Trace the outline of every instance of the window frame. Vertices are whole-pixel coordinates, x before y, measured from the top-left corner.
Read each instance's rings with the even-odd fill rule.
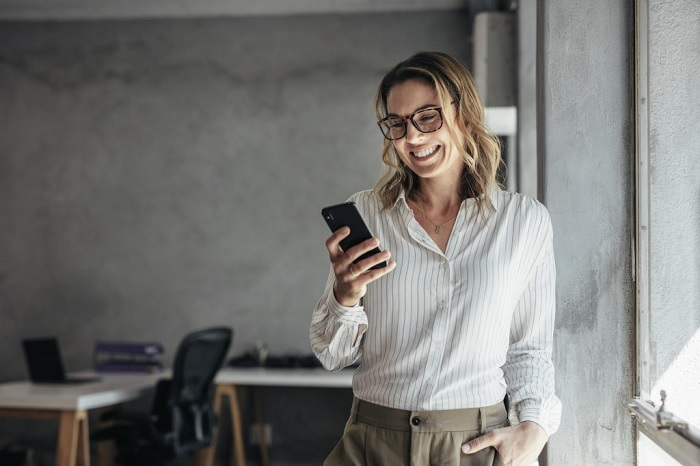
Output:
[[[635,165],[634,169],[635,183],[635,232],[633,244],[633,251],[636,294],[636,317],[635,347],[636,366],[634,395],[628,406],[629,411],[635,420],[635,451],[638,451],[639,435],[645,435],[664,451],[682,464],[689,466],[699,465],[700,453],[700,433],[692,427],[683,427],[682,419],[666,413],[662,417],[650,398],[650,376],[649,363],[651,354],[650,343],[650,207],[649,136],[650,132],[649,109],[649,0],[635,0],[634,49],[634,118],[635,130],[634,145]]]

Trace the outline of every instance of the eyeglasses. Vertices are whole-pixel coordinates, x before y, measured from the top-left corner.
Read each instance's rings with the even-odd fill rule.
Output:
[[[429,133],[437,131],[441,128],[443,123],[441,106],[432,108],[422,109],[407,117],[389,116],[377,122],[385,138],[391,140],[397,140],[403,138],[407,132],[407,121],[410,120],[413,126],[419,131],[423,133]]]

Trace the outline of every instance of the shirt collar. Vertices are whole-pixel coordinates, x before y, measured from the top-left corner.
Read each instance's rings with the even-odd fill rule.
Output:
[[[407,207],[408,207],[405,190],[403,189],[402,189],[397,197],[397,198],[394,204],[394,207],[400,203],[401,203]]]
[[[393,208],[400,204],[405,206],[410,209],[407,203],[406,195],[405,190],[402,189],[397,197],[396,201],[392,207]],[[489,192],[489,196],[495,208],[498,196],[498,195],[501,190],[498,185],[494,185]],[[476,198],[469,198],[464,200],[463,200],[462,204],[468,203],[472,203],[476,202]],[[486,197],[483,194],[479,197]]]

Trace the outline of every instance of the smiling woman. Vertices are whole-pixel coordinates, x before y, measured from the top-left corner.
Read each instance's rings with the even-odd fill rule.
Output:
[[[326,369],[335,370],[360,361],[353,379],[354,403],[342,439],[327,459],[325,465],[395,464],[532,465],[549,436],[559,428],[561,405],[555,394],[551,354],[554,323],[554,262],[550,216],[540,203],[523,195],[502,191],[495,179],[501,159],[499,141],[484,128],[484,112],[470,74],[461,62],[442,52],[421,52],[400,63],[385,75],[376,94],[376,110],[384,140],[382,156],[388,171],[373,191],[363,191],[351,196],[376,237],[343,251],[339,244],[349,233],[348,227],[337,230],[325,241],[332,266],[324,293],[315,307],[310,332],[312,348]],[[382,252],[357,260],[380,245]],[[388,260],[388,266],[375,270],[373,265]]]

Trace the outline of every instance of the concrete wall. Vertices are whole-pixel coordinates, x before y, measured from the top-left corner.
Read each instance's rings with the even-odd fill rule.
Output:
[[[226,324],[236,328],[234,353],[251,347],[256,339],[268,340],[271,352],[308,351],[307,332],[310,312],[326,280],[327,260],[323,242],[327,234],[319,209],[373,185],[381,170],[377,152],[382,138],[374,122],[372,97],[379,78],[393,63],[419,49],[442,49],[469,59],[469,20],[464,14],[424,14],[252,19],[0,25],[0,70],[1,158],[0,307],[5,323],[0,330],[0,351],[14,362],[0,369],[0,379],[23,377],[19,337],[52,333],[61,337],[70,368],[89,366],[92,340],[104,338],[158,338],[171,350],[184,332],[201,325]]]
[[[541,168],[543,174],[544,200],[552,216],[558,273],[557,288],[557,321],[554,357],[557,373],[557,389],[564,406],[561,430],[549,441],[548,465],[612,465],[633,464],[634,450],[631,419],[625,408],[633,392],[633,369],[634,299],[632,279],[631,240],[633,234],[631,85],[633,12],[631,2],[544,0],[539,3],[540,34],[538,70],[540,74]]]
[[[379,175],[381,134],[376,127],[372,101],[379,79],[394,63],[421,49],[439,49],[470,60],[471,16],[465,11],[388,14],[74,23],[0,22],[0,355],[0,381],[26,378],[20,341],[23,336],[58,335],[69,370],[90,367],[92,345],[96,339],[154,339],[164,343],[169,361],[181,337],[190,330],[211,325],[231,325],[235,330],[232,355],[251,349],[257,339],[268,341],[271,354],[309,353],[308,330],[312,308],[325,283],[329,267],[324,242],[329,233],[319,213],[322,206],[343,201],[353,192],[372,187]],[[292,409],[272,431],[280,446],[304,445],[297,458],[324,455],[340,434],[349,406],[349,398],[332,390],[316,394],[313,401],[336,409],[326,414],[303,415],[303,395],[284,400]],[[25,433],[36,431],[33,423]]]
[[[700,157],[700,48],[689,44],[700,44],[700,4],[692,0],[670,2],[651,0],[649,4],[649,77],[650,237],[651,272],[650,315],[650,379],[644,387],[651,389],[651,398],[659,401],[659,390],[667,391],[667,409],[700,427],[700,405],[697,400],[700,385],[700,265]]]
[[[521,1],[518,6],[517,13],[517,107],[518,111],[517,134],[517,191],[538,199],[537,132],[537,16],[537,2],[529,1]]]

